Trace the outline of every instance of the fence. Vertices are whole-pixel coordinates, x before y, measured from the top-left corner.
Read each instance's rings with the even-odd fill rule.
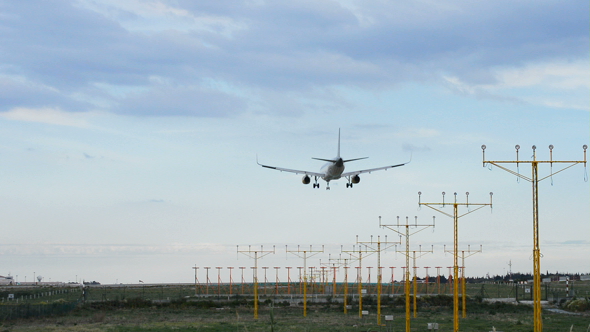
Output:
[[[55,303],[35,304],[24,303],[18,304],[10,304],[0,305],[0,321],[13,320],[13,319],[46,316],[64,314],[71,311],[78,305],[79,301],[74,301],[72,302]]]

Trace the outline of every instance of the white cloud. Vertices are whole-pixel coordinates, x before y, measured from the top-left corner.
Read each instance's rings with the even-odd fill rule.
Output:
[[[47,124],[77,127],[87,127],[88,123],[85,118],[85,114],[81,113],[77,113],[65,112],[58,108],[30,108],[16,107],[0,115],[1,116],[7,119],[18,121],[43,123]]]
[[[517,101],[554,108],[566,108],[588,110],[590,85],[590,68],[587,61],[562,62],[531,63],[521,67],[499,68],[493,70],[495,82],[484,84],[470,84],[455,76],[444,76],[444,80],[451,89],[460,94],[473,96],[480,98]]]
[[[221,15],[201,14],[194,14],[187,10],[166,3],[162,1],[116,0],[104,0],[99,3],[93,1],[83,0],[79,0],[77,5],[94,11],[118,21],[126,28],[130,30],[141,31],[160,31],[173,29],[183,31],[188,31],[192,30],[218,33],[226,37],[231,37],[233,33],[246,28],[246,25],[239,22],[230,17]]]
[[[590,90],[590,68],[586,60],[580,61],[573,62],[536,63],[527,65],[521,68],[513,68],[498,70],[496,76],[499,82],[496,88],[509,88],[522,87],[545,86],[557,89],[567,90],[570,89],[584,88]]]
[[[532,4],[526,1],[503,1],[483,4],[466,1],[380,1],[332,0],[281,2],[227,1],[199,2],[184,0],[73,0],[55,2],[18,2],[7,4],[5,11],[10,18],[0,22],[0,27],[8,34],[0,42],[0,75],[19,76],[28,84],[12,79],[2,83],[0,97],[4,110],[16,107],[36,108],[51,106],[65,111],[99,109],[120,113],[120,97],[130,108],[124,113],[145,116],[179,114],[160,106],[148,112],[142,110],[146,102],[141,98],[129,98],[126,91],[144,91],[161,88],[156,94],[166,97],[168,86],[198,86],[207,81],[217,81],[257,95],[243,98],[245,103],[263,105],[282,98],[286,93],[299,96],[304,102],[313,98],[321,104],[334,104],[330,97],[314,98],[315,92],[335,85],[370,88],[394,88],[403,82],[420,82],[439,79],[441,71],[454,79],[452,85],[464,94],[497,99],[493,89],[513,89],[529,79],[550,78],[541,82],[543,87],[580,85],[585,76],[576,71],[577,81],[562,76],[577,66],[551,68],[559,73],[540,71],[534,67],[514,70],[524,63],[570,59],[587,59],[587,5],[575,2],[564,4],[551,1]],[[209,112],[188,112],[195,104],[194,98],[176,98],[177,109],[193,116],[210,116]],[[584,105],[583,90],[576,93],[566,104],[556,97],[540,103],[546,105]],[[500,98],[512,100],[526,100],[502,91]],[[167,83],[153,87],[154,76]]]
[[[171,254],[184,254],[188,253],[197,255],[214,254],[226,254],[235,250],[235,246],[230,246],[212,243],[186,244],[175,243],[171,244],[144,245],[130,244],[45,244],[32,243],[28,244],[6,244],[0,246],[0,253],[4,254],[21,255],[55,255],[59,256],[68,255],[111,255],[128,254],[132,255]]]

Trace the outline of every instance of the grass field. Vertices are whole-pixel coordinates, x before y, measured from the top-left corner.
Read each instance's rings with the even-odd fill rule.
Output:
[[[303,309],[296,285],[291,290],[296,299],[289,305],[284,285],[279,288],[268,285],[261,285],[259,319],[254,319],[252,295],[238,295],[241,289],[236,285],[233,296],[228,296],[229,286],[211,287],[208,294],[201,292],[195,296],[195,287],[188,285],[163,285],[123,286],[117,285],[86,288],[84,296],[80,288],[38,287],[13,287],[0,290],[0,312],[13,306],[50,306],[63,303],[77,303],[86,297],[86,302],[72,311],[58,311],[56,316],[6,320],[0,323],[0,332],[9,331],[230,331],[238,332],[273,331],[405,331],[405,310],[404,297],[399,294],[400,287],[385,289],[382,304],[382,315],[393,315],[394,321],[381,321],[387,326],[377,326],[376,297],[371,294],[371,285],[366,285],[369,294],[363,300],[363,310],[368,310],[370,315],[358,318],[358,298],[349,293],[349,304],[353,305],[346,316],[343,312],[342,297],[322,293],[327,287],[314,286],[315,298],[329,301],[322,303],[309,303],[307,317],[303,317]],[[531,297],[525,285],[489,284],[466,284],[468,293],[467,317],[460,320],[460,331],[505,331],[524,332],[533,331],[533,308],[529,305],[481,302],[487,298],[511,298],[517,293],[519,300],[526,301]],[[427,323],[438,323],[439,331],[453,331],[452,296],[438,294],[438,288],[431,285],[426,296],[423,292],[419,298],[417,318],[411,317],[411,331],[427,331]],[[590,305],[587,298],[590,288],[589,282],[578,282],[574,287],[582,305],[583,314],[556,313],[545,310],[543,314],[544,331],[590,332]],[[544,287],[543,293],[560,300],[553,302],[554,307],[564,303],[565,291],[563,283],[552,283]],[[272,292],[280,288],[283,292],[277,295]],[[8,294],[13,294],[14,300],[8,300]],[[448,294],[449,289],[441,291]]]
[[[387,326],[378,326],[374,306],[365,305],[362,309],[369,310],[370,314],[362,318],[358,317],[358,308],[353,308],[347,315],[343,315],[340,304],[313,304],[309,306],[307,318],[302,316],[302,308],[289,306],[271,307],[265,304],[261,305],[258,320],[253,319],[253,309],[250,305],[222,306],[211,301],[175,301],[157,304],[140,299],[124,301],[96,302],[83,305],[68,314],[52,317],[22,319],[6,322],[0,325],[0,331],[123,331],[195,331],[216,332],[299,331],[405,331],[405,307],[397,305],[384,307],[381,314],[394,316],[394,320],[387,322]],[[533,331],[532,308],[526,305],[470,303],[468,317],[460,320],[460,331],[503,331],[524,332]],[[453,316],[451,307],[427,306],[422,305],[416,318],[411,318],[412,331],[427,331],[427,323],[439,323],[439,331],[453,331]],[[590,315],[555,313],[545,311],[543,315],[544,331],[556,331],[587,332],[590,327]]]

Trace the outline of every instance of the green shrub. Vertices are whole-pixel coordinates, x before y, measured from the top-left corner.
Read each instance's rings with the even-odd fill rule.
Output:
[[[565,303],[565,309],[576,312],[581,312],[590,310],[590,304],[588,300],[589,299],[575,299],[575,298]]]

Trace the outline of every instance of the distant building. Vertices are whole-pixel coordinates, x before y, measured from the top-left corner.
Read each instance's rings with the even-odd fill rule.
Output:
[[[11,285],[15,284],[14,281],[13,277],[9,275],[10,276],[0,276],[0,285]]]

